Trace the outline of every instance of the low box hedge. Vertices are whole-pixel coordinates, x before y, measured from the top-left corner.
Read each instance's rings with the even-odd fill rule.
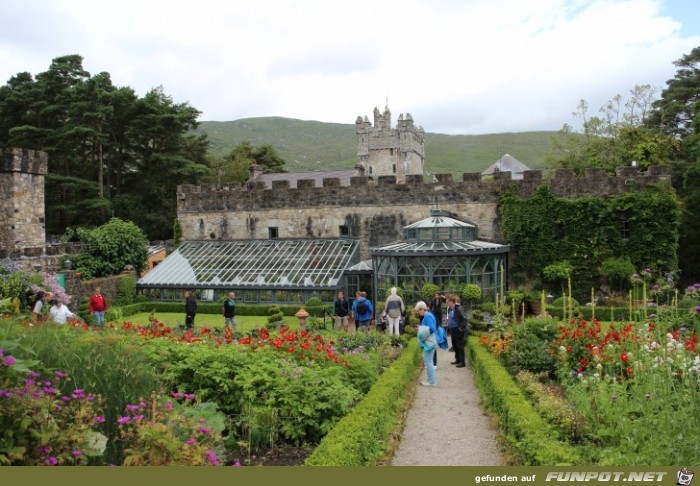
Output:
[[[391,435],[399,423],[400,417],[406,406],[417,372],[421,369],[422,357],[417,340],[412,339],[403,354],[382,374],[363,400],[324,437],[311,455],[306,460],[305,465],[314,466],[361,466],[374,465],[386,452]]]
[[[572,466],[580,463],[581,459],[571,446],[556,439],[557,433],[533,408],[508,372],[488,350],[478,342],[478,336],[469,336],[467,344],[469,358],[474,371],[476,383],[486,406],[499,417],[499,427],[508,444],[509,450],[526,465],[535,466]]]
[[[178,302],[156,301],[150,301],[142,303],[132,304],[113,309],[112,314],[107,313],[107,317],[116,315],[120,309],[124,317],[140,312],[150,312],[152,311],[166,313],[184,313],[184,301]],[[236,314],[244,316],[268,316],[270,307],[275,304],[236,304]],[[197,311],[198,314],[205,314],[222,315],[222,303],[198,302]],[[307,311],[313,317],[323,317],[324,309],[328,315],[331,315],[332,306],[323,306],[305,307]],[[280,305],[279,307],[282,313],[286,316],[294,316],[303,305]]]

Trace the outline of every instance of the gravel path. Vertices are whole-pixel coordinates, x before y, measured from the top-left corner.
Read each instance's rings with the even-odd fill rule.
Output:
[[[473,375],[469,365],[461,369],[449,364],[454,358],[454,353],[438,349],[438,366],[437,371],[438,387],[426,387],[417,385],[413,404],[408,413],[407,421],[398,447],[392,461],[391,466],[496,466],[504,464],[496,439],[497,431],[490,426],[488,417],[482,412],[480,405],[480,396],[473,379]],[[418,381],[426,380],[425,370]]]

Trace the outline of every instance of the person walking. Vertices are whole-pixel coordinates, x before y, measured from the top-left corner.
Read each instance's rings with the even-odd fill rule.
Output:
[[[366,292],[357,292],[357,299],[353,302],[352,313],[356,326],[356,330],[360,330],[363,332],[369,332],[369,325],[373,311],[373,307],[370,301],[366,297]]]
[[[336,300],[334,304],[334,313],[335,327],[338,332],[343,330],[348,331],[348,317],[350,313],[350,308],[349,303],[344,297],[344,291],[338,291]]]
[[[197,311],[197,303],[191,292],[192,291],[185,291],[185,315],[186,313],[185,325],[188,330],[193,329],[194,325],[195,318]]]
[[[90,299],[88,304],[89,310],[93,317],[96,326],[103,328],[104,324],[105,316],[105,312],[107,308],[107,303],[105,297],[101,293],[101,287],[96,287],[93,294]]]
[[[237,332],[237,325],[235,317],[235,310],[236,304],[235,300],[236,296],[234,292],[229,292],[228,299],[224,301],[223,306],[223,315],[225,320],[224,325],[224,330],[230,326],[234,332]]]
[[[387,316],[389,335],[394,335],[399,336],[400,332],[399,327],[401,317],[405,310],[403,299],[397,294],[397,288],[393,286],[390,290],[390,294],[385,303],[385,309]]]
[[[425,302],[419,301],[415,306],[415,310],[422,319],[421,323],[418,329],[418,338],[420,346],[423,351],[423,358],[427,376],[427,381],[420,381],[421,386],[437,386],[437,377],[435,368],[433,364],[434,355],[436,351],[437,345],[435,334],[437,330],[437,324],[434,316],[429,310]]]
[[[468,320],[460,304],[460,300],[458,296],[451,294],[447,297],[448,316],[447,325],[450,331],[452,346],[455,353],[455,361],[450,363],[459,368],[466,367],[465,360],[465,337],[468,332]]]

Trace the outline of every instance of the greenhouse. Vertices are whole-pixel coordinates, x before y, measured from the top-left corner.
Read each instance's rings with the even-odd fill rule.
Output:
[[[447,211],[432,210],[430,217],[404,227],[404,239],[385,246],[370,248],[374,278],[375,298],[383,298],[392,286],[404,288],[404,296],[413,301],[421,299],[421,288],[427,283],[435,284],[443,292],[459,292],[464,285],[473,283],[481,287],[484,301],[495,301],[500,286],[506,281],[509,246],[477,239],[478,230],[476,226],[456,219]]]
[[[213,241],[185,241],[160,264],[138,281],[137,287],[152,300],[181,300],[184,290],[194,290],[198,299],[210,302],[231,291],[235,291],[239,301],[254,303],[301,303],[312,297],[318,297],[325,302],[332,301],[337,290],[347,290],[346,270],[359,262],[359,241],[350,239],[328,239],[294,240],[273,239],[267,240]]]

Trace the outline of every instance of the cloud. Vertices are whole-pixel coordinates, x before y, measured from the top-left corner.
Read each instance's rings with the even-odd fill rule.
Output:
[[[109,71],[116,86],[131,86],[139,95],[160,84],[176,102],[189,102],[203,112],[203,120],[228,120],[258,116],[279,116],[352,124],[358,115],[370,115],[374,106],[383,107],[387,97],[394,113],[409,112],[427,131],[450,133],[490,133],[504,131],[555,130],[572,121],[571,113],[582,97],[595,109],[617,94],[624,95],[637,84],[660,86],[676,72],[672,62],[700,44],[700,36],[686,26],[696,18],[688,9],[671,17],[662,0],[504,0],[497,2],[485,0],[359,0],[286,2],[278,0],[199,1],[127,0],[111,4],[85,1],[7,0],[0,4],[0,17],[6,20],[0,36],[0,77],[6,79],[20,71],[44,72],[54,57],[76,53],[83,55],[85,68],[92,73]]]

